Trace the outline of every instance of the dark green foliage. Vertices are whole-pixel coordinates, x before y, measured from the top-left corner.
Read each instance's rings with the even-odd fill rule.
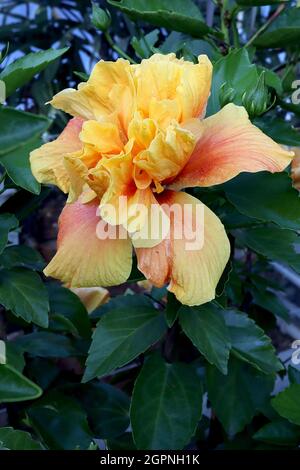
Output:
[[[0,8],[0,80],[5,81],[7,100],[0,107],[0,401],[9,418],[0,429],[0,450],[68,450],[97,448],[99,441],[109,450],[154,449],[259,449],[270,445],[274,449],[298,448],[300,441],[300,365],[281,358],[280,352],[292,348],[292,338],[281,334],[276,321],[293,321],[286,296],[299,308],[299,293],[275,271],[274,261],[294,276],[300,273],[300,202],[298,191],[292,187],[290,168],[280,173],[244,173],[218,187],[187,190],[201,200],[220,217],[231,240],[231,258],[217,287],[216,300],[197,307],[182,306],[166,288],[142,288],[138,282],[144,279],[135,261],[127,286],[112,288],[109,302],[89,313],[78,297],[66,287],[45,278],[42,271],[54,250],[58,217],[66,198],[55,189],[39,185],[31,173],[28,154],[44,141],[54,139],[67,123],[68,116],[45,105],[56,92],[87,80],[93,66],[99,59],[114,60],[119,56],[138,62],[156,53],[171,53],[196,63],[199,54],[207,54],[215,67],[206,115],[213,115],[229,102],[246,107],[253,123],[281,145],[300,147],[299,126],[300,104],[291,98],[298,88],[300,45],[300,8],[293,2],[280,3],[276,0],[243,0],[216,2],[201,0],[103,0],[90,4],[84,0],[40,0],[26,1],[2,0]],[[268,15],[261,8],[262,4],[271,6]],[[291,351],[297,356],[298,342]]]

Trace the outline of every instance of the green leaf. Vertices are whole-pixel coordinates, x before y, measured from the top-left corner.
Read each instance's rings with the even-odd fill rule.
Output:
[[[262,118],[256,118],[253,123],[262,130],[266,134],[279,144],[290,146],[300,146],[300,138],[299,131],[292,127],[291,123],[287,122],[280,118],[274,117],[263,116]]]
[[[291,422],[297,425],[300,425],[300,384],[294,383],[287,388],[282,392],[278,394],[275,398],[272,399],[271,403],[273,407],[277,412],[281,416],[287,419]]]
[[[253,439],[271,444],[282,446],[295,446],[299,443],[300,439],[300,429],[294,425],[282,419],[278,419],[272,422],[265,425],[261,428],[253,435]]]
[[[21,111],[12,108],[0,106],[0,163],[6,170],[9,176],[15,184],[38,195],[40,191],[40,184],[34,178],[30,169],[29,154],[32,150],[41,145],[39,138],[42,133],[46,131],[51,122],[44,116],[39,116]]]
[[[52,357],[56,358],[57,357],[61,358],[73,356],[77,356],[78,352],[69,338],[63,335],[53,333],[46,331],[41,331],[28,334],[17,339],[16,342],[22,349],[24,351],[34,356],[50,358]]]
[[[253,302],[257,305],[266,310],[270,311],[272,314],[284,319],[285,321],[289,322],[290,317],[289,312],[285,305],[281,301],[279,297],[274,293],[268,289],[268,282],[263,283],[253,282],[253,278],[251,278],[252,283],[250,287],[250,291],[253,298]]]
[[[270,260],[280,262],[286,264],[300,274],[300,266],[299,251],[297,247],[299,240],[297,234],[289,230],[285,230],[272,226],[268,227],[259,227],[251,229],[237,231],[236,236],[241,243],[256,252]]]
[[[206,373],[206,378],[208,393],[208,397],[217,416],[221,422],[226,432],[230,435],[240,432],[252,419],[262,407],[264,407],[268,400],[274,384],[274,377],[263,374],[256,369],[247,364],[233,357],[229,361],[228,373],[226,376],[219,372],[217,368],[207,364]]]
[[[300,370],[297,368],[293,366],[289,365],[288,369],[288,373],[289,381],[292,383],[300,384]]]
[[[197,424],[201,417],[202,409],[202,384],[194,367],[188,364],[178,363],[167,364],[160,356],[155,355],[147,360],[140,373],[134,387],[131,408],[131,418],[134,440],[138,449],[149,450],[172,449],[177,450],[181,449],[188,443],[195,432]]]
[[[0,430],[0,451],[4,447],[9,450],[43,450],[43,446],[40,443],[33,439],[29,433],[20,430],[16,430],[11,427],[2,427]]]
[[[286,0],[236,0],[236,2],[238,5],[245,6],[258,6],[271,5],[285,2]]]
[[[181,304],[176,298],[174,294],[168,291],[167,296],[167,303],[165,311],[165,317],[169,328],[171,328],[175,322],[178,316],[178,312],[181,305]]]
[[[198,7],[190,0],[185,0],[183,3],[182,0],[173,0],[171,4],[168,0],[124,0],[118,1],[112,0],[108,0],[108,3],[116,7],[128,15],[134,20],[140,20],[156,25],[154,26],[164,27],[168,29],[187,33],[192,36],[197,37],[202,37],[212,31],[206,24]]]
[[[92,430],[96,437],[102,439],[109,439],[117,437],[125,432],[129,425],[129,411],[130,401],[128,396],[121,389],[105,383],[98,383],[96,384],[92,384],[84,388],[83,393],[83,402],[89,421]]]
[[[45,390],[49,387],[52,383],[59,375],[61,371],[59,364],[54,361],[56,360],[50,360],[42,358],[37,357],[30,360],[30,376],[39,386]]]
[[[196,348],[203,354],[210,364],[214,364],[223,374],[227,374],[227,365],[231,346],[230,337],[220,310],[213,303],[208,303],[200,307],[181,307],[179,313],[179,322],[184,332],[190,339]]]
[[[24,245],[8,246],[0,256],[0,265],[8,269],[18,267],[26,268],[38,271],[42,271],[45,266],[45,262],[39,252],[28,246]],[[0,221],[2,216],[0,214]]]
[[[69,48],[64,48],[62,49],[48,49],[48,50],[31,53],[20,58],[7,66],[0,74],[0,80],[4,80],[6,87],[6,97],[10,96],[14,91],[27,83],[37,74],[44,70],[47,66],[66,52]]]
[[[34,272],[20,268],[14,268],[10,270],[6,269],[0,270],[0,302],[7,310],[11,310],[17,317],[21,317],[28,322],[32,322],[42,327],[48,327],[48,319],[49,305],[47,292],[45,287],[38,274]]]
[[[248,51],[245,49],[231,50],[228,55],[218,60],[214,65],[211,93],[208,103],[207,114],[208,116],[213,114],[220,110],[221,106],[220,97],[220,92],[222,85],[228,89],[232,88],[234,91],[234,97],[229,101],[231,101],[238,105],[242,105],[242,97],[245,91],[254,89],[258,80],[258,72],[256,66],[252,64],[249,58]]]
[[[25,363],[23,351],[14,343],[10,341],[9,341],[5,343],[6,349],[6,363],[22,373],[25,366]]]
[[[300,199],[297,191],[292,187],[292,183],[288,174],[284,172],[271,174],[266,172],[260,172],[255,174],[243,173],[223,185],[227,197],[232,204],[243,214],[250,217],[256,218],[265,222],[272,222],[283,228],[298,230],[300,226]]]
[[[289,7],[273,21],[270,25],[262,34],[257,37],[253,43],[254,46],[260,48],[274,48],[288,46],[295,46],[299,43],[300,37],[300,8],[291,8]]]
[[[106,441],[106,445],[108,450],[123,451],[137,450],[133,440],[132,435],[131,433],[127,432],[115,439],[110,439]]]
[[[31,381],[20,372],[12,366],[8,364],[2,364],[0,367],[0,403],[7,402],[17,402],[36,399],[42,394],[42,390],[36,384]]]
[[[0,106],[0,164],[2,161],[2,156],[22,146],[29,141],[32,141],[42,133],[46,131],[50,124],[50,122],[46,117],[33,114],[18,110],[8,107]]]
[[[276,356],[276,352],[269,337],[265,334],[263,330],[255,324],[255,322],[244,313],[231,310],[224,310],[225,320],[230,336],[232,346],[232,350],[238,357],[238,358],[247,362],[261,371],[268,374],[284,369],[284,368]]]
[[[139,39],[138,38],[134,36],[131,40],[131,44],[135,51],[136,55],[142,59],[147,58],[151,56],[153,52],[153,48],[155,44],[158,40],[160,31],[158,30],[160,29],[154,29],[147,34],[143,36]]]
[[[113,370],[126,364],[142,353],[149,347],[160,339],[167,329],[167,326],[163,314],[161,314],[153,308],[142,306],[138,307],[126,308],[121,308],[108,312],[101,318],[93,335],[92,343],[86,365],[86,370],[82,381],[86,382],[97,376],[101,376],[109,373]]]
[[[46,287],[48,287],[50,306],[50,310],[52,314],[58,314],[72,323],[77,331],[80,335],[86,338],[90,338],[91,334],[91,326],[89,317],[86,309],[80,300],[78,296],[68,289],[60,286],[57,284],[51,284]]]
[[[0,214],[0,254],[2,253],[7,243],[8,239],[8,235],[10,231],[18,227],[19,222],[18,221],[16,217],[12,214]]]
[[[31,171],[29,157],[30,152],[40,146],[42,143],[40,139],[34,139],[33,141],[27,142],[23,145],[1,156],[0,157],[0,164],[6,169],[7,173],[12,180],[16,185],[21,187],[35,194],[40,194],[41,186],[33,176]]]
[[[33,427],[43,440],[48,447],[53,450],[67,450],[88,449],[92,439],[85,412],[76,400],[59,393],[55,393],[50,394],[38,403],[27,410],[29,419]]]

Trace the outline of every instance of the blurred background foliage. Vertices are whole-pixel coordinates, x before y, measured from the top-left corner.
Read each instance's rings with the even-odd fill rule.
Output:
[[[83,449],[92,448],[127,449],[136,448],[199,449],[224,448],[229,449],[296,448],[300,441],[299,367],[291,363],[291,342],[300,337],[299,254],[300,203],[297,191],[291,187],[290,170],[281,174],[241,175],[227,184],[212,188],[195,188],[190,191],[219,215],[232,242],[232,258],[219,284],[217,301],[198,308],[181,307],[167,291],[135,283],[143,278],[135,269],[128,283],[111,289],[111,300],[89,314],[75,294],[42,276],[41,271],[55,251],[57,220],[66,198],[58,190],[47,186],[41,188],[31,175],[28,160],[29,152],[43,141],[56,137],[66,124],[69,117],[45,104],[57,92],[85,80],[98,60],[114,60],[121,56],[135,63],[155,52],[172,53],[195,62],[199,54],[207,54],[215,66],[207,115],[213,114],[228,102],[245,106],[252,120],[281,145],[300,147],[299,121],[300,105],[290,98],[298,91],[300,42],[300,9],[296,2],[279,2],[275,0],[119,0],[97,1],[93,6],[85,0],[56,0],[24,1],[2,0],[0,4],[0,78],[6,82],[8,94],[5,105],[0,107],[0,305],[0,339],[6,341],[7,363],[0,366],[0,449]],[[102,358],[97,346],[106,340],[107,327],[113,340],[108,343],[107,357]],[[87,357],[86,383],[81,383]],[[123,339],[115,325],[124,325]],[[204,398],[203,414],[201,419],[202,394]],[[160,387],[167,376],[166,388]],[[0,348],[0,363],[4,361]]]

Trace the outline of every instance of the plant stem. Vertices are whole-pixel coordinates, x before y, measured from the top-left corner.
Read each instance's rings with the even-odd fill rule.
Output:
[[[221,29],[224,35],[225,41],[228,44],[230,44],[229,33],[227,21],[228,21],[227,15],[228,13],[227,7],[228,3],[228,0],[222,0],[224,1],[220,2],[221,14]]]
[[[266,30],[269,26],[282,12],[285,8],[285,4],[281,4],[274,13],[256,32],[248,41],[245,46],[245,47],[249,47],[255,40],[258,37]]]
[[[104,34],[106,39],[111,47],[122,57],[129,61],[132,64],[136,64],[136,62],[119,47],[115,44],[109,32],[105,32]]]

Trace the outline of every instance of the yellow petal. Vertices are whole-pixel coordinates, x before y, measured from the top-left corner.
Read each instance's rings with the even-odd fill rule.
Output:
[[[291,170],[291,177],[293,182],[293,186],[297,189],[300,190],[300,148],[297,148],[295,147],[291,149],[294,151],[295,155],[295,156],[292,161]]]
[[[66,205],[60,217],[59,222],[58,249],[56,254],[44,271],[45,275],[58,279],[72,287],[93,287],[117,285],[126,281],[131,271],[132,259],[132,251],[130,239],[118,229],[106,226],[97,214],[99,201],[95,200],[87,204],[75,203]],[[109,238],[103,239],[104,228],[108,229]]]
[[[185,127],[198,134],[197,144],[187,164],[171,184],[169,188],[177,190],[187,187],[200,186],[210,186],[223,183],[233,178],[241,172],[255,172],[262,171],[279,172],[286,168],[291,161],[294,153],[285,150],[250,122],[246,109],[229,103],[220,111],[214,115],[198,123],[198,132],[194,121],[186,123]]]
[[[60,109],[74,116],[79,116],[87,120],[99,120],[107,118],[112,115],[116,116],[121,128],[126,130],[134,111],[135,96],[135,92],[131,68],[129,62],[119,58],[116,62],[102,61],[98,62],[95,66],[88,81],[79,84],[78,89],[66,89],[55,95],[50,103],[56,108]]]
[[[147,150],[142,151],[134,158],[134,162],[137,167],[147,172],[154,180],[161,181],[171,177],[175,177],[185,165],[189,158],[195,146],[195,137],[191,132],[176,125],[171,125],[165,130],[160,130],[150,144]]]
[[[75,202],[81,194],[88,174],[88,169],[80,159],[75,155],[70,154],[64,158],[64,165],[67,171],[69,178],[69,188],[68,203]]]
[[[97,151],[102,154],[117,154],[123,150],[123,144],[120,138],[119,129],[115,124],[108,122],[99,122],[92,120],[85,122],[82,127],[82,130],[80,134],[80,138],[83,143],[91,145]]]
[[[159,201],[170,216],[171,224],[169,237],[153,248],[140,248],[136,250],[139,268],[150,282],[159,287],[170,279],[168,290],[174,293],[180,302],[187,305],[199,305],[212,300],[215,296],[215,289],[229,258],[230,250],[230,245],[222,223],[214,213],[197,199],[183,192],[166,191],[159,197]]]
[[[212,66],[206,55],[199,56],[197,65],[182,59],[178,60],[174,54],[163,55],[161,54],[155,54],[149,59],[144,60],[134,70],[137,92],[137,103],[138,109],[142,112],[144,117],[153,117],[153,106],[160,107],[159,121],[163,115],[165,120],[167,113],[167,103],[173,100],[174,106],[169,105],[171,115],[177,118],[179,122],[183,121],[191,117],[197,117],[204,114],[209,95],[211,83]]]
[[[88,312],[89,313],[93,312],[97,308],[102,305],[108,300],[110,295],[108,290],[102,287],[92,287],[90,288],[71,288],[71,291],[78,296]]]
[[[59,187],[63,192],[67,193],[69,190],[70,182],[68,173],[64,165],[64,157],[69,154],[79,150],[82,146],[79,136],[83,121],[79,118],[75,118],[70,120],[64,130],[56,140],[43,145],[39,148],[30,153],[30,157],[31,169],[34,176],[40,183],[53,184]]]

